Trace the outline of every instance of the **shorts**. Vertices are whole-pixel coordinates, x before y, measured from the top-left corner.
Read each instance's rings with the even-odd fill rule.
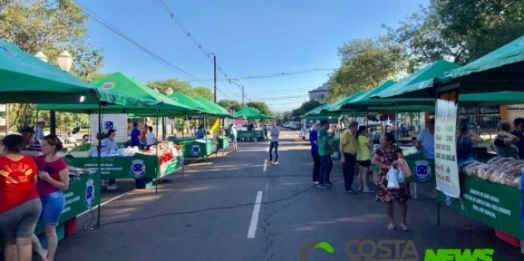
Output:
[[[235,136],[230,136],[231,142],[234,146],[235,145],[237,144],[237,137]]]
[[[365,160],[363,161],[357,161],[360,166],[369,168],[370,166],[371,168],[371,160]]]
[[[6,212],[0,214],[0,234],[2,234],[5,239],[10,240],[14,240],[17,238],[24,238],[31,237],[33,234],[40,214],[42,209],[42,204],[39,198],[35,198],[35,199],[27,201],[12,209]]]
[[[41,222],[45,225],[58,225],[59,220],[62,212],[65,206],[65,197],[62,191],[56,191],[52,193],[41,197],[40,198],[42,205],[42,211],[39,220]]]

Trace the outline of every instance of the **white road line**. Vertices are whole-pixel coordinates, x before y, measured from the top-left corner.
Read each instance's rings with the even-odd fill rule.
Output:
[[[101,203],[100,206],[101,207],[116,200],[120,198],[128,195],[128,192],[121,194],[114,197]],[[77,217],[79,217],[85,214],[95,210],[98,208],[98,204],[90,209],[83,212],[78,215]]]
[[[250,239],[254,239],[255,237],[256,232],[257,228],[259,215],[260,211],[260,205],[262,200],[262,196],[263,192],[262,191],[258,191],[256,198],[254,209],[252,215],[251,221],[248,232],[247,238]]]
[[[267,171],[267,159],[265,159],[264,162],[263,166],[263,170],[264,172]]]

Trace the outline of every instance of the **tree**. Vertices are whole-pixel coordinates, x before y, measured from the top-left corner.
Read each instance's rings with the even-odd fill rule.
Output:
[[[201,87],[196,87],[193,89],[195,96],[200,96],[209,100],[214,101],[214,97],[213,93],[210,89],[206,87],[200,86]]]
[[[148,82],[147,85],[152,88],[155,89],[159,90],[159,92],[165,94],[167,89],[170,88],[175,92],[179,91],[191,97],[195,97],[195,93],[190,83],[185,81],[181,81],[177,79],[168,79],[164,80],[160,80]]]
[[[431,0],[429,6],[421,6],[419,11],[410,16],[395,29],[385,26],[388,30],[388,35],[395,38],[395,41],[409,50],[412,56],[416,58],[417,63],[422,65],[432,63],[439,59],[448,59],[456,63],[463,65],[478,58],[524,34],[524,24],[522,20],[524,16],[524,1],[512,0],[465,0],[461,1],[441,0]]]
[[[81,8],[72,0],[36,0],[32,1],[0,1],[0,37],[17,46],[26,52],[35,54],[41,50],[46,55],[50,64],[57,65],[57,57],[63,50],[67,50],[73,55],[73,65],[70,73],[84,80],[90,80],[94,73],[98,71],[103,65],[103,57],[100,50],[94,48],[87,43],[87,26],[88,16],[82,13]],[[9,104],[10,115],[9,124],[14,128],[35,122],[36,110],[34,105],[26,104]],[[57,122],[59,128],[66,128],[67,120],[74,119],[66,114],[59,113],[65,117],[61,123]]]
[[[235,100],[224,99],[217,102],[217,104],[229,111],[233,111],[235,112],[241,109],[242,108],[242,104],[239,102]]]
[[[330,76],[328,94],[328,100],[331,102],[360,90],[366,91],[377,86],[384,81],[409,68],[410,63],[407,55],[401,45],[394,43],[389,36],[382,36],[375,39],[370,38],[366,39],[357,39],[349,41],[339,48],[339,56],[343,65]]]
[[[263,114],[268,116],[272,115],[272,113],[268,106],[265,102],[249,102],[245,104],[247,105],[246,106],[255,108],[256,109]]]
[[[322,104],[317,101],[313,100],[309,100],[311,101],[304,102],[298,109],[294,109],[291,114],[292,117],[296,117],[301,116],[310,111],[322,105]]]

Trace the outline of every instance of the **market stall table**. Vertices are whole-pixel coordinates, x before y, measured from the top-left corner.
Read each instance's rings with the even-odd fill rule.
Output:
[[[168,140],[176,144],[183,145],[185,147],[184,154],[184,158],[201,157],[207,157],[212,154],[217,152],[217,145],[212,138],[200,139],[191,138],[187,138],[179,139],[175,137],[168,137]]]

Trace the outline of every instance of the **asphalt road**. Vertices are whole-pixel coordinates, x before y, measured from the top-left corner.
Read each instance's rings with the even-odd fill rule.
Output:
[[[524,260],[519,250],[495,238],[493,230],[442,206],[441,211],[441,226],[437,226],[436,204],[434,200],[409,200],[408,224],[412,230],[406,232],[398,229],[387,231],[387,220],[382,205],[374,201],[374,194],[347,195],[343,189],[340,164],[336,163],[332,174],[333,188],[325,190],[318,189],[311,184],[311,159],[307,144],[298,140],[298,132],[284,132],[279,148],[281,164],[274,166],[264,166],[268,147],[268,143],[239,143],[239,152],[189,165],[186,169],[185,176],[175,175],[159,186],[159,193],[155,194],[154,189],[134,190],[102,207],[101,228],[83,230],[82,224],[93,216],[86,214],[78,220],[79,232],[74,236],[60,242],[56,260],[98,261],[113,260],[152,260],[243,261],[274,260],[278,261],[299,260],[300,253],[306,244],[315,241],[328,241],[336,250],[331,254],[318,250],[309,251],[308,260],[349,260],[344,248],[348,240],[411,240],[419,256],[418,260],[423,260],[425,248],[495,248],[494,260]],[[392,244],[393,256],[404,249],[406,244],[400,244],[397,252]],[[261,204],[255,205],[257,195],[261,195]]]

